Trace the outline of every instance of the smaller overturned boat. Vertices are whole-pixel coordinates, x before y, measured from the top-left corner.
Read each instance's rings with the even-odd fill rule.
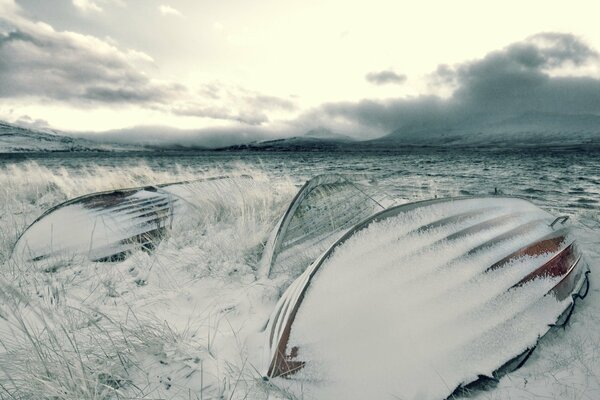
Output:
[[[314,177],[306,182],[297,193],[266,244],[260,264],[263,275],[272,278],[283,276],[294,278],[301,274],[322,252],[348,230],[361,221],[393,204],[393,200],[376,186],[355,177],[336,174],[322,174]]]
[[[577,300],[587,295],[589,271],[565,222],[569,217],[555,217],[526,200],[507,197],[468,197],[430,200],[396,206],[376,214],[355,226],[334,243],[288,287],[271,315],[265,331],[264,376],[290,386],[290,391],[298,390],[304,398],[373,398],[446,399],[484,378],[495,379],[521,365],[552,326],[566,322]],[[378,385],[363,385],[369,381],[377,381]]]
[[[21,234],[13,249],[12,257],[27,261],[42,262],[55,258],[64,259],[71,257],[82,256],[96,262],[111,262],[123,260],[136,250],[153,251],[177,220],[189,215],[198,213],[200,207],[206,208],[208,202],[212,197],[219,202],[218,197],[247,190],[253,182],[249,176],[240,177],[218,177],[94,193],[75,198],[54,206],[39,217]]]

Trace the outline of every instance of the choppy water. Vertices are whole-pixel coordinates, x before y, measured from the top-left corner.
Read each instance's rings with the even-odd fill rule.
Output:
[[[130,167],[144,164],[154,171],[175,173],[183,168],[188,173],[204,173],[212,169],[218,169],[226,172],[249,166],[257,168],[274,177],[288,177],[298,184],[315,174],[336,172],[365,174],[377,180],[396,196],[408,199],[464,195],[492,194],[496,189],[501,193],[525,197],[547,207],[569,213],[600,209],[600,152],[529,150],[495,152],[480,150],[446,150],[421,148],[396,152],[374,153],[308,152],[304,153],[238,152],[191,152],[150,154],[146,153],[126,153],[116,154],[94,153],[65,153],[16,155],[0,159],[0,168],[23,165],[32,161],[53,171],[66,171],[70,174],[91,173],[97,167],[127,171]]]
[[[325,173],[359,174],[375,180],[391,195],[402,200],[413,201],[437,197],[501,194],[525,197],[554,214],[567,214],[581,228],[600,229],[600,152],[535,150],[493,151],[478,149],[458,150],[414,148],[400,151],[378,153],[370,152],[226,152],[221,151],[150,153],[72,153],[20,154],[0,157],[0,176],[9,177],[14,174],[23,174],[23,190],[28,192],[26,175],[38,175],[40,167],[44,174],[52,174],[52,180],[63,176],[71,185],[58,181],[60,196],[48,196],[40,207],[90,192],[122,187],[161,183],[186,179],[213,173],[223,174],[247,171],[251,174],[260,173],[273,180],[285,179],[299,185],[314,175]],[[592,242],[600,242],[600,237],[592,231]],[[44,177],[36,176],[36,186]]]

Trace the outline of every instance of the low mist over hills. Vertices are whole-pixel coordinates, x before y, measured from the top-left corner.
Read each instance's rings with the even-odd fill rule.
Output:
[[[383,137],[369,142],[375,144],[404,145],[402,144],[437,146],[504,146],[508,147],[523,146],[536,146],[541,147],[554,146],[567,146],[589,144],[600,145],[600,116],[588,114],[557,114],[533,112],[502,118],[491,118],[485,115],[476,116],[458,121],[437,121],[420,124],[414,124],[403,126]]]
[[[356,140],[352,137],[334,132],[332,130],[325,128],[321,127],[314,129],[310,130],[302,136],[306,139],[314,139],[331,140],[343,142],[352,142]]]
[[[225,150],[278,151],[341,151],[364,150],[394,150],[409,146],[458,148],[467,147],[513,148],[530,147],[586,147],[600,148],[600,116],[589,114],[563,114],[528,112],[516,116],[492,117],[485,115],[477,115],[459,120],[436,120],[407,124],[380,138],[363,141],[323,128],[317,128],[297,136],[268,139],[273,136],[257,132],[247,133],[187,131],[155,127],[147,129],[139,128],[93,134],[65,134],[52,131],[31,129],[0,121],[0,153],[79,151],[185,151],[217,149]]]
[[[276,151],[294,151],[339,150],[343,151],[360,150],[396,150],[408,146],[459,148],[469,147],[510,148],[534,147],[538,148],[577,147],[583,146],[600,148],[600,116],[589,114],[559,114],[535,112],[529,112],[518,115],[501,117],[485,115],[474,115],[461,119],[439,119],[407,124],[380,138],[362,141],[321,128],[312,130],[301,136],[255,142],[243,145],[232,146],[227,149],[238,149]]]

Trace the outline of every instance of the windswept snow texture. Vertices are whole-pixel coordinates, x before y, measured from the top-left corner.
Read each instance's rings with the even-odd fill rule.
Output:
[[[146,187],[90,194],[66,202],[50,209],[37,220],[25,231],[16,244],[13,253],[13,258],[39,262],[47,270],[55,269],[66,261],[72,262],[73,258],[84,257],[92,261],[116,261],[125,259],[136,249],[153,250],[170,230],[177,227],[181,220],[201,220],[211,213],[218,213],[223,203],[223,196],[235,196],[251,188],[252,180],[248,177],[209,179]]]
[[[353,178],[335,174],[317,176],[307,181],[292,201],[287,211],[280,221],[265,249],[262,262],[268,276],[274,278],[284,276],[288,279],[293,279],[299,275],[326,249],[351,227],[393,203],[391,199],[375,186],[362,182],[354,182]]]
[[[201,152],[137,154],[109,153],[46,153],[0,159],[0,386],[0,397],[20,399],[154,399],[309,400],[308,394],[294,396],[281,385],[296,383],[296,378],[262,381],[261,356],[265,324],[288,285],[286,279],[267,279],[258,269],[263,246],[299,189],[310,177],[325,173],[361,173],[378,180],[379,187],[405,202],[464,195],[489,195],[495,188],[506,194],[526,197],[553,215],[570,214],[569,226],[591,270],[589,295],[578,304],[566,329],[554,329],[544,336],[525,365],[501,379],[497,387],[469,394],[479,400],[535,399],[572,400],[596,400],[600,398],[600,286],[598,276],[600,257],[600,158],[596,152],[529,152],[448,151],[406,149],[404,153],[307,153]],[[41,214],[54,205],[88,193],[222,176],[252,175],[252,190],[219,193],[201,202],[207,205],[181,219],[153,252],[135,251],[126,260],[109,264],[80,259],[49,273],[28,262],[7,259],[19,234]],[[388,394],[391,382],[369,373],[351,385],[364,384],[365,399],[404,397],[403,393]],[[361,325],[365,340],[398,328],[387,323],[381,326]],[[378,306],[376,295],[372,306],[361,304],[361,309],[390,312],[391,305]],[[380,364],[404,355],[391,349],[383,360],[365,359]],[[412,327],[408,319],[400,327]],[[334,317],[343,324],[343,315]],[[396,319],[396,308],[389,316]]]
[[[438,202],[377,220],[341,242],[314,273],[302,298],[300,290],[321,260],[316,261],[290,288],[283,297],[300,298],[301,303],[292,326],[287,348],[298,354],[293,359],[305,363],[288,381],[276,377],[275,383],[286,386],[300,398],[389,399],[445,399],[459,386],[472,382],[480,375],[488,375],[535,344],[571,303],[571,297],[547,295],[561,280],[562,276],[544,275],[532,280],[521,280],[547,263],[556,253],[544,252],[534,256],[516,257],[496,268],[488,268],[528,244],[558,233],[559,227],[550,228],[553,216],[524,200],[507,198],[475,199]],[[565,250],[573,240],[564,236],[558,251]],[[267,330],[272,329],[274,315]]]

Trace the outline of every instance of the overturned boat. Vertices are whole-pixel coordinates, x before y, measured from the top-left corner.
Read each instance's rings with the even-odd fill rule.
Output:
[[[324,174],[313,177],[302,186],[278,223],[264,249],[260,267],[264,276],[275,278],[282,276],[294,278],[301,274],[318,256],[348,230],[361,221],[393,204],[393,200],[375,185],[363,179],[337,174]]]
[[[566,322],[577,299],[584,297],[589,287],[587,267],[565,222],[569,217],[555,217],[524,199],[503,197],[437,199],[401,205],[378,213],[355,226],[334,243],[291,284],[278,303],[266,326],[263,375],[303,398],[372,398],[445,399],[484,379],[495,379],[520,366],[534,349],[538,340],[554,326]]]
[[[223,197],[248,190],[253,180],[247,176],[239,177],[219,177],[108,191],[89,194],[72,199],[51,208],[35,220],[20,236],[13,249],[12,257],[27,261],[42,262],[54,259],[67,259],[71,257],[84,257],[95,262],[108,262],[124,260],[135,250],[153,251],[178,220],[188,219],[206,209],[209,203],[215,203],[217,208]]]

